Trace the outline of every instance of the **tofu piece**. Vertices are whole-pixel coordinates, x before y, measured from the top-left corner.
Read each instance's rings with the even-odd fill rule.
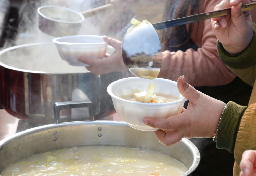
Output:
[[[137,102],[146,103],[151,103],[152,98],[154,91],[154,86],[151,82],[149,85],[148,91],[144,91],[146,90],[142,91],[144,92],[134,93],[135,99]]]
[[[144,92],[134,93],[135,99],[138,103],[139,102],[144,103],[144,99],[147,93],[146,91],[142,91]]]

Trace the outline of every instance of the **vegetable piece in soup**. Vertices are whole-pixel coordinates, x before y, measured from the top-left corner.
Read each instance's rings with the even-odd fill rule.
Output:
[[[145,103],[165,103],[177,101],[180,99],[177,97],[175,97],[171,95],[165,94],[154,94],[154,85],[151,83],[150,83],[147,91],[145,90],[141,92],[137,89],[132,89],[130,95],[127,95],[120,97],[126,100],[138,102]]]

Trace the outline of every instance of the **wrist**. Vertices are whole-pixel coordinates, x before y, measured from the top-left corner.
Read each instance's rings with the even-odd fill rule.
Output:
[[[227,46],[223,45],[223,47],[227,53],[231,56],[235,56],[242,52],[244,50],[249,46],[250,42],[249,41],[248,45],[245,45],[237,47]]]
[[[256,60],[252,57],[252,53],[255,53],[256,43],[256,24],[254,24],[254,30],[252,39],[248,47],[238,54],[234,56],[235,55],[230,55],[224,48],[222,43],[218,40],[217,45],[217,50],[220,58],[223,62],[225,64],[229,67],[235,69],[243,69],[251,67],[256,64]]]
[[[244,38],[239,41],[240,40],[235,40],[234,43],[233,43],[229,45],[224,45],[223,43],[223,47],[226,51],[227,52],[231,55],[236,55],[240,53],[246,49],[250,44],[252,40],[254,33],[252,28],[251,31],[246,31],[248,32],[246,36],[245,34],[243,37]]]

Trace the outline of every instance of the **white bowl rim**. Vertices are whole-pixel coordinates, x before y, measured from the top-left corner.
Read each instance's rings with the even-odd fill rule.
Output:
[[[42,6],[37,9],[38,14],[39,14],[46,19],[53,21],[55,21],[61,23],[71,24],[82,23],[84,20],[84,16],[80,13],[74,10],[68,8],[57,6]],[[57,8],[67,10],[72,12],[75,13],[81,17],[81,20],[76,22],[67,22],[53,19],[46,16],[42,13],[41,14],[41,9],[45,9],[43,8]]]
[[[156,107],[157,106],[168,106],[168,105],[181,103],[186,101],[187,99],[181,95],[183,98],[180,99],[176,101],[165,103],[144,103],[131,101],[123,99],[113,94],[112,91],[110,91],[114,83],[115,83],[121,80],[132,79],[144,79],[142,78],[134,77],[130,77],[128,78],[124,78],[113,82],[107,87],[107,91],[110,96],[114,98],[120,100],[118,101],[122,101],[132,104],[130,103],[134,104],[143,105],[141,104],[148,106],[152,106]],[[172,82],[176,84],[177,82],[167,79],[161,78],[155,78],[153,79],[168,81]]]
[[[70,36],[67,36],[55,38],[52,40],[55,44],[64,45],[89,45],[87,44],[94,45],[99,45],[106,44],[107,46],[107,43],[105,41],[96,43],[78,43],[64,42],[58,41],[61,39],[75,38],[84,37],[90,37],[99,38],[103,38],[103,36],[97,35],[74,35]]]

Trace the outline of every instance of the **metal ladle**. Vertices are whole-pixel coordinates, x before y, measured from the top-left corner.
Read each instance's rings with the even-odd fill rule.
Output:
[[[81,27],[81,24],[84,20],[84,18],[90,17],[97,14],[104,12],[112,8],[114,6],[111,4],[106,4],[108,5],[101,6],[81,13],[68,8],[56,6],[44,6],[40,7],[37,9],[39,16],[39,21],[38,26],[41,31],[48,35],[56,37],[68,36],[73,35],[77,35]]]
[[[125,64],[131,73],[136,76],[147,79],[153,79],[157,77],[160,71],[161,65],[162,56],[160,40],[156,31],[152,24],[141,22],[140,25],[134,28],[129,32],[127,32],[122,42],[122,54],[123,60]]]

